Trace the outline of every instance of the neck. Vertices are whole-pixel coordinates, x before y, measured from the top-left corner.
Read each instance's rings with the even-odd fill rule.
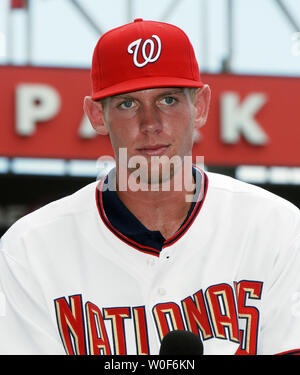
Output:
[[[129,178],[127,180],[127,189],[119,189],[119,179],[117,174],[116,178],[116,187],[117,193],[120,199],[131,212],[140,220],[142,224],[150,230],[159,230],[165,238],[171,237],[178,229],[186,217],[191,205],[191,200],[187,198],[193,196],[194,186],[194,181],[191,169],[189,172],[180,177],[174,175],[170,180],[163,183],[153,184],[152,185],[139,183],[139,188],[135,192],[131,189]],[[181,187],[180,185],[181,178]]]

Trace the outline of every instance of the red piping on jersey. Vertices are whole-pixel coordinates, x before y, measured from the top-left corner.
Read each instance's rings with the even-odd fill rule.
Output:
[[[183,236],[186,231],[185,229],[187,226],[191,226],[194,221],[198,215],[202,207],[206,197],[206,195],[208,188],[208,179],[207,175],[204,175],[203,171],[196,166],[194,167],[198,170],[199,170],[202,176],[202,180],[204,183],[202,183],[201,190],[199,194],[198,201],[194,209],[189,218],[185,224],[185,225],[180,228],[179,232],[175,233],[172,237],[165,241],[165,242],[169,242],[163,247],[167,247],[173,244],[175,242],[172,242],[175,237],[177,237],[176,241]],[[199,211],[194,215],[195,210]],[[179,235],[178,237],[178,233],[182,233]],[[205,180],[205,179],[207,180],[205,184]],[[173,243],[168,243],[171,242]]]
[[[300,349],[293,349],[295,350],[284,351],[286,352],[277,353],[276,355],[300,355]]]
[[[117,237],[128,245],[142,252],[149,254],[149,251],[153,252],[156,254],[151,254],[158,257],[160,252],[159,250],[139,244],[125,236],[111,225],[105,213],[103,205],[102,198],[101,190],[106,177],[106,175],[100,182],[97,186],[96,191],[96,202],[99,214],[102,220],[108,229],[109,229],[115,236],[117,231]],[[100,202],[100,207],[99,205]]]
[[[104,210],[102,198],[102,187],[105,180],[107,176],[104,176],[96,188],[96,203],[100,217],[108,229],[122,241],[128,245],[141,252],[159,257],[160,250],[147,246],[137,243],[124,235],[115,228],[111,224],[106,215]],[[187,230],[192,224],[198,215],[202,207],[205,200],[208,187],[208,177],[202,170],[195,166],[196,169],[201,173],[203,182],[201,188],[201,190],[198,197],[198,201],[193,210],[189,218],[185,224],[181,227],[179,231],[174,234],[171,238],[167,239],[164,243],[163,248],[170,246],[176,242],[185,234]]]

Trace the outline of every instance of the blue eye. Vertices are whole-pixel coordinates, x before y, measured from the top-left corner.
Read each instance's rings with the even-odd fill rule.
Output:
[[[133,101],[131,100],[126,100],[120,104],[120,107],[124,109],[128,109],[132,108],[133,104]]]
[[[163,98],[163,102],[164,100],[165,104],[170,105],[174,104],[174,103],[176,99],[173,97],[170,96]]]

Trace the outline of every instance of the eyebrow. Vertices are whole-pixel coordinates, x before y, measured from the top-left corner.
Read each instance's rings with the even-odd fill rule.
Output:
[[[184,93],[184,88],[173,88],[175,89],[171,89],[168,91],[162,92],[159,96],[169,95],[173,94]]]
[[[158,97],[168,95],[182,93],[184,92],[184,88],[179,87],[179,88],[166,89],[166,91],[162,91],[162,92],[158,94]],[[126,93],[112,96],[111,98],[112,100],[127,99],[134,99],[135,97],[132,91],[128,93]]]
[[[126,99],[130,99],[134,97],[129,93],[127,93],[123,94],[115,95],[111,96],[111,100]]]

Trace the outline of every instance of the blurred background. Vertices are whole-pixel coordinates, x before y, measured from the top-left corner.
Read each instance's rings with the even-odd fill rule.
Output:
[[[300,0],[86,0],[0,0],[0,236],[21,216],[51,201],[71,193],[107,173],[114,163],[108,138],[96,135],[82,111],[83,98],[91,93],[90,68],[93,50],[100,36],[108,30],[139,18],[168,22],[177,25],[187,33],[195,49],[203,81],[210,85],[212,92],[212,102],[207,124],[196,133],[193,156],[203,156],[205,170],[225,174],[262,187],[285,198],[300,207],[300,123]]]

